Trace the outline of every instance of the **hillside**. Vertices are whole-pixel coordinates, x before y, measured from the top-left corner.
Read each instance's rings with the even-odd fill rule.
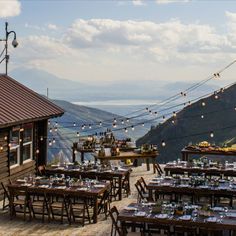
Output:
[[[190,143],[198,143],[205,140],[211,143],[215,143],[217,145],[222,145],[226,143],[230,145],[235,143],[236,131],[236,112],[234,108],[236,104],[236,85],[233,85],[218,94],[218,99],[213,95],[190,105],[186,107],[178,113],[175,124],[172,123],[172,119],[169,119],[164,123],[153,128],[145,135],[141,138],[137,140],[137,144],[140,145],[144,143],[157,144],[159,148],[160,155],[157,159],[161,162],[166,162],[181,157],[181,149]],[[162,148],[161,144],[162,140],[165,140],[166,146]],[[210,132],[214,131],[214,138],[210,137]],[[202,101],[204,101],[206,105],[202,107]],[[231,127],[226,129],[221,129],[224,127]],[[204,114],[204,118],[200,117]]]
[[[106,127],[111,129],[112,122],[114,118],[118,119],[122,119],[122,117],[118,115],[104,111],[99,109],[73,104],[69,102],[61,100],[53,100],[54,103],[63,108],[65,112],[63,116],[58,118],[52,119],[52,124],[58,121],[58,131],[56,132],[49,133],[51,141],[54,137],[56,139],[56,143],[49,147],[49,151],[48,156],[49,161],[53,159],[55,155],[57,155],[62,151],[66,157],[70,159],[72,155],[71,149],[72,143],[78,141],[77,132],[78,130],[82,136],[84,135],[97,133],[106,131]],[[117,138],[123,138],[130,137],[135,140],[143,135],[148,132],[149,128],[148,126],[145,126],[128,133],[125,133],[123,130],[114,132],[114,133]],[[100,121],[105,121],[102,128],[98,126],[94,126],[90,129],[81,130],[81,126],[84,124],[99,124]],[[130,126],[132,123],[130,121]],[[137,121],[133,121],[134,123]]]

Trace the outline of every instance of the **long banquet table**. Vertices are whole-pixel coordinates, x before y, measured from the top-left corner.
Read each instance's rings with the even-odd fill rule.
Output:
[[[51,175],[60,174],[64,174],[65,176],[69,176],[75,178],[83,178],[96,179],[96,178],[100,180],[108,180],[116,178],[118,179],[118,190],[117,195],[118,193],[119,200],[122,200],[122,181],[125,177],[127,179],[129,184],[129,182],[131,169],[129,168],[119,168],[115,170],[113,170],[99,171],[95,169],[87,170],[82,170],[78,168],[68,169],[67,169],[63,167],[52,167],[48,166],[47,168],[46,166],[46,174],[47,176]]]
[[[98,198],[110,187],[110,183],[104,182],[102,183],[100,182],[92,187],[78,186],[74,186],[68,187],[60,185],[51,186],[50,187],[49,182],[46,184],[32,184],[32,182],[24,182],[21,180],[14,182],[8,186],[10,190],[16,188],[19,190],[26,191],[26,193],[28,189],[38,189],[44,193],[52,194],[56,192],[59,189],[66,194],[68,192],[72,192],[79,197],[85,197],[93,200],[94,205],[93,206],[93,222],[97,224],[98,212]],[[12,199],[11,195],[11,191],[9,191],[10,195],[10,198],[11,200]],[[10,201],[10,206],[12,204],[10,199]]]
[[[236,177],[236,169],[232,168],[228,168],[222,167],[223,168],[211,167],[194,167],[190,166],[174,165],[169,165],[167,164],[164,168],[165,174],[168,175],[179,174],[179,175],[187,173],[188,175],[195,174],[200,174],[205,173],[205,175],[210,176],[229,176]]]
[[[168,194],[191,195],[192,197],[197,196],[210,196],[213,202],[213,198],[222,196],[226,197],[230,199],[230,205],[232,205],[233,198],[236,197],[236,187],[222,186],[215,187],[206,185],[196,186],[192,186],[188,184],[176,184],[171,180],[160,182],[158,177],[157,179],[154,179],[148,183],[147,188],[149,192],[149,198],[152,199],[153,197],[153,192],[157,193],[158,194]]]
[[[214,212],[212,216],[202,216],[198,215],[194,217],[192,215],[182,216],[175,215],[169,214],[153,213],[151,209],[152,209],[152,205],[147,203],[145,205],[133,203],[126,207],[118,214],[118,219],[121,223],[124,234],[125,234],[126,230],[125,228],[126,222],[136,223],[153,224],[157,226],[171,226],[171,227],[180,226],[184,228],[189,227],[195,229],[200,228],[206,230],[229,230],[235,233],[236,229],[236,214],[235,210],[230,210],[229,209],[222,219],[219,212]]]

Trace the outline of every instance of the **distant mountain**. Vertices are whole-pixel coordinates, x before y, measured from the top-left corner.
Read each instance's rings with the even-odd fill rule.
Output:
[[[86,83],[69,80],[69,78],[60,78],[45,71],[36,69],[20,68],[11,71],[10,76],[11,76],[21,83],[41,94],[47,95],[47,88],[48,90],[48,94],[51,99],[65,100],[73,102],[92,101],[124,100],[151,100],[157,102],[167,97],[180,92],[184,89],[189,87],[192,83],[179,82],[171,83],[167,81],[158,79],[156,80],[148,80],[144,78],[142,81],[129,80],[123,81],[112,81],[105,83],[100,83],[98,79],[95,78],[93,83],[90,82]],[[204,88],[202,88],[199,95],[204,93],[207,91],[212,91],[212,85],[210,86],[204,85]],[[79,75],[77,80],[79,81]]]
[[[202,141],[207,141],[221,146],[225,144],[233,145],[236,141],[236,113],[235,109],[236,101],[236,84],[221,92],[218,95],[218,99],[213,95],[205,99],[199,101],[186,107],[181,111],[177,115],[175,124],[172,123],[173,118],[169,119],[164,123],[152,128],[148,133],[141,138],[137,140],[137,144],[140,145],[144,143],[158,144],[160,155],[157,159],[161,162],[166,162],[181,157],[181,152],[182,148],[190,143],[196,144]],[[166,142],[166,146],[162,148],[161,143],[163,139]],[[212,130],[214,133],[214,137],[209,137]],[[204,100],[205,106],[201,106]],[[225,127],[229,127],[226,129],[221,129]],[[203,114],[204,118],[201,118]]]
[[[59,155],[59,153],[63,153],[66,158],[71,160],[72,153],[72,149],[71,149],[73,142],[78,142],[79,138],[76,133],[79,131],[81,136],[103,132],[105,132],[107,128],[111,129],[115,117],[117,120],[117,129],[122,128],[120,121],[125,118],[118,115],[94,108],[78,105],[73,104],[69,102],[61,100],[53,100],[53,102],[65,110],[65,114],[61,117],[53,119],[52,118],[50,127],[55,127],[55,122],[59,123],[57,124],[58,129],[56,133],[52,128],[52,132],[49,132],[49,139],[53,140],[55,137],[56,143],[49,147],[48,158],[50,162],[54,157]],[[131,137],[133,141],[147,133],[151,126],[147,126],[143,127],[141,126],[133,131],[130,130],[129,133],[125,133],[124,130],[114,131],[114,135],[119,139],[124,138]],[[129,125],[135,124],[137,121],[131,119]],[[83,124],[87,124],[86,128],[82,131],[81,128]],[[102,121],[102,127],[98,126],[100,121]],[[91,129],[87,126],[91,124]]]

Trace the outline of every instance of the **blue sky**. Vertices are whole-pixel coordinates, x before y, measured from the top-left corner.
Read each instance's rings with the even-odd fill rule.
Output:
[[[184,0],[180,1],[154,0],[118,1],[80,0],[42,1],[32,0],[24,1],[10,0],[6,1],[0,0],[0,34],[4,36],[4,21],[9,20],[9,29],[17,32],[19,47],[11,51],[10,70],[24,67],[41,69],[62,78],[89,83],[110,83],[127,80],[137,82],[149,81],[184,82],[198,81],[203,79],[229,63],[236,58],[236,1],[192,1]],[[232,67],[229,72],[225,73],[224,83],[234,80],[235,71]],[[3,64],[0,69],[4,70]]]

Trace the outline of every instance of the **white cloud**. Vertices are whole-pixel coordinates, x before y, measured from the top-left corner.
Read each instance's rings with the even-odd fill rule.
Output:
[[[137,6],[141,6],[146,5],[144,1],[145,0],[134,0],[132,1],[133,5]]]
[[[5,0],[1,0],[0,3],[0,18],[3,18],[16,16],[20,14],[21,10],[21,5],[19,1],[17,0],[11,0],[9,1]]]
[[[18,39],[20,43],[18,48],[14,52],[14,57],[24,65],[29,65],[35,67],[40,67],[55,74],[59,73],[65,77],[76,78],[80,75],[80,79],[91,81],[92,78],[113,79],[126,79],[145,76],[151,68],[155,71],[156,65],[177,65],[181,67],[185,64],[192,65],[200,64],[202,65],[220,61],[224,63],[236,57],[236,26],[234,22],[234,13],[226,13],[228,30],[223,33],[216,28],[206,24],[194,23],[190,24],[184,23],[177,19],[173,19],[161,23],[149,21],[141,21],[129,20],[123,21],[107,19],[89,19],[91,20],[78,19],[74,21],[69,29],[57,26],[63,33],[54,38],[47,36],[31,36],[24,39]]]
[[[156,0],[156,3],[159,4],[163,4],[178,3],[186,3],[190,1],[188,0]]]
[[[53,24],[49,24],[47,25],[48,29],[53,30],[58,30],[58,29],[57,25]]]

